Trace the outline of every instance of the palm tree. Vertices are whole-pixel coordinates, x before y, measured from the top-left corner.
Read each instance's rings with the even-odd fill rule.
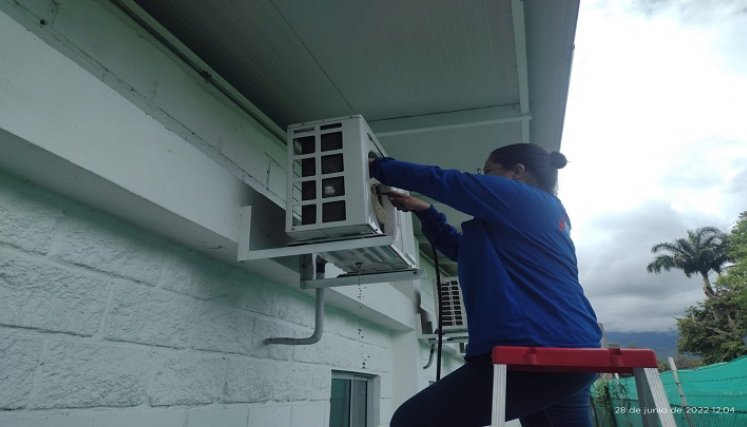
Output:
[[[727,236],[716,227],[703,227],[687,231],[687,238],[681,238],[669,243],[658,243],[651,248],[652,253],[669,252],[657,256],[647,267],[647,272],[658,273],[663,269],[668,271],[673,268],[681,269],[688,278],[697,273],[703,278],[703,290],[707,298],[714,298],[716,294],[711,285],[709,275],[712,271],[720,274],[724,265],[728,260],[725,241]]]

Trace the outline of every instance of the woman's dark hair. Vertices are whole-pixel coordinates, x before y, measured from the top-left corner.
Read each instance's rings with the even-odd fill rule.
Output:
[[[558,152],[551,152],[536,144],[530,143],[519,143],[501,147],[492,151],[488,160],[499,164],[505,168],[509,169],[520,163],[524,165],[527,171],[531,173],[537,184],[540,188],[550,193],[555,193],[557,188],[558,170],[562,168],[567,164],[567,160],[565,156]]]

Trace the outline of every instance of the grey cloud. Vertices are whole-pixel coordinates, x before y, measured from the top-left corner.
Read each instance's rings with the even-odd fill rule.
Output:
[[[583,234],[594,238],[576,240],[581,282],[600,319],[609,330],[624,331],[650,331],[672,329],[675,324],[674,317],[683,315],[685,308],[704,298],[699,277],[687,278],[680,270],[655,274],[646,272],[646,265],[655,258],[649,249],[656,243],[670,241],[685,235],[686,230],[710,224],[707,218],[678,214],[666,202],[650,201],[628,211],[606,216],[584,226],[593,230],[586,229]]]
[[[747,71],[747,58],[744,54],[744,47],[747,43],[747,2],[739,0],[636,0],[632,7],[633,11],[649,17],[665,16],[672,17],[687,25],[706,27],[710,26],[718,30],[718,39],[715,43],[716,48],[725,66],[738,72]]]
[[[599,319],[605,326],[605,330],[626,332],[631,331],[656,331],[671,330],[675,328],[675,318],[685,316],[684,308],[693,304],[702,299],[698,291],[684,291],[682,292],[671,292],[665,295],[658,297],[620,295],[614,296],[591,298]]]
[[[686,23],[700,23],[705,24],[717,22],[730,19],[737,19],[747,15],[747,5],[743,2],[731,0],[711,0],[707,1],[699,0],[636,0],[633,5],[633,8],[647,15],[666,14],[675,16]]]
[[[676,188],[686,188],[695,190],[712,188],[717,187],[721,188],[725,185],[722,169],[736,169],[742,167],[747,161],[747,150],[742,150],[745,154],[739,158],[725,159],[721,153],[736,147],[745,146],[745,141],[729,140],[704,140],[700,139],[687,142],[673,152],[664,165],[666,169],[660,181],[660,186]]]
[[[727,187],[726,192],[730,197],[728,201],[730,211],[734,212],[735,214],[728,230],[726,229],[723,231],[729,231],[731,227],[738,219],[738,214],[747,210],[747,166],[742,171],[733,178]]]
[[[655,243],[668,242],[686,235],[686,230],[712,225],[727,232],[741,211],[747,210],[747,161],[743,134],[733,123],[709,122],[714,115],[706,114],[702,117],[705,131],[696,135],[724,135],[737,129],[733,140],[691,140],[697,136],[674,130],[668,134],[677,141],[652,141],[651,144],[671,143],[674,148],[660,159],[657,172],[643,170],[633,162],[628,162],[624,173],[596,174],[593,180],[608,179],[607,191],[614,194],[620,186],[627,186],[621,197],[626,197],[634,180],[625,181],[624,174],[629,173],[638,176],[651,172],[651,180],[644,185],[656,187],[663,200],[636,201],[636,205],[612,214],[594,212],[605,209],[590,209],[589,215],[597,215],[596,219],[574,222],[573,236],[576,245],[582,284],[599,317],[609,331],[655,331],[675,328],[675,317],[683,317],[685,308],[704,299],[700,277],[687,278],[680,270],[658,274],[648,274],[645,266],[655,258],[650,249]],[[721,94],[730,97],[722,102],[716,97],[700,100],[697,96],[701,92],[664,85],[664,89],[677,92],[645,92],[648,102],[663,111],[673,102],[686,102],[695,110],[729,108],[733,99],[741,99],[738,85],[747,73],[747,1],[657,0],[634,0],[633,5],[615,0],[602,0],[581,4],[582,9],[594,12],[597,19],[629,20],[636,25],[650,25],[666,29],[677,21],[684,35],[704,43],[693,47],[691,55],[701,61],[709,60],[705,71],[719,69],[708,77],[691,73],[692,84],[717,90],[717,79],[735,83],[733,93]],[[593,52],[586,52],[586,62],[574,64],[574,79],[600,79],[590,73],[598,63]],[[584,21],[585,15],[581,12],[578,45],[583,46],[588,28],[607,36],[603,31]],[[643,145],[639,150],[641,156],[651,155]],[[585,150],[587,154],[600,146],[596,143]],[[660,53],[663,58],[678,53],[673,51]],[[570,97],[570,101],[583,103],[586,99]],[[593,126],[595,120],[585,120],[583,126]],[[627,63],[636,64],[637,57],[627,58]],[[641,199],[651,192],[641,188]],[[585,113],[593,118],[598,108]],[[726,113],[722,120],[731,120],[732,115]],[[682,74],[687,76],[690,70],[682,68]],[[610,144],[620,150],[623,144]],[[566,128],[574,129],[571,122]],[[615,73],[607,73],[608,79]]]
[[[744,209],[747,209],[747,167],[746,167],[732,179],[727,188],[727,192],[736,196],[737,200],[741,200],[745,204]]]

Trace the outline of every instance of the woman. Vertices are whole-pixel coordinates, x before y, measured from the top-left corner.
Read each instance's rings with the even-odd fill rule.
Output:
[[[464,366],[419,393],[403,404],[394,414],[391,423],[392,427],[440,426],[459,427],[490,425],[492,390],[492,364],[490,353],[493,346],[504,345],[578,348],[599,346],[601,334],[595,315],[579,284],[575,249],[570,237],[570,222],[563,206],[555,194],[558,170],[567,164],[563,154],[548,151],[536,144],[515,144],[495,149],[484,163],[484,175],[463,172],[381,158],[369,161],[371,175],[384,184],[417,192],[475,217],[462,224],[462,234],[446,223],[446,217],[426,202],[413,196],[392,193],[388,195],[394,206],[403,211],[412,211],[419,217],[425,234],[443,255],[458,262],[459,275],[468,321],[469,339]],[[526,373],[509,371],[507,383],[507,419],[520,418],[523,426],[592,426],[588,390],[595,377],[591,374],[549,373]]]

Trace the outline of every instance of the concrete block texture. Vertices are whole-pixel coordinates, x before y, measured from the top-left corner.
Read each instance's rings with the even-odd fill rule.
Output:
[[[197,405],[213,403],[219,400],[223,392],[226,363],[225,358],[219,355],[208,355],[187,351],[172,351],[167,354],[155,356],[155,363],[156,367],[152,373],[148,390],[149,402],[151,406]]]
[[[4,427],[92,427],[91,418],[84,414],[74,414],[64,413],[50,414],[46,413],[42,414],[30,414],[26,413],[20,414],[12,412],[8,413],[0,413],[0,425]],[[105,425],[109,427],[109,424],[95,424],[96,427]]]
[[[41,338],[0,330],[0,410],[20,409],[26,405],[33,387],[34,375],[39,365],[39,357],[41,353],[42,342]]]
[[[356,316],[354,312],[349,312],[336,308],[328,307],[326,311],[327,313],[327,324],[330,329],[343,336],[370,345],[377,346],[383,348],[390,348],[392,339],[391,335],[391,331],[381,326]]]
[[[312,401],[323,401],[329,399],[331,390],[331,372],[328,368],[282,361],[256,359],[247,357],[234,357],[228,356],[227,378],[225,392],[225,401],[229,403],[259,403],[272,401],[277,402]]]
[[[33,197],[15,207],[19,215],[30,206],[55,206],[46,212],[56,219],[50,235],[56,236],[49,252],[25,250],[15,245],[0,246],[0,323],[5,325],[0,336],[0,378],[14,390],[0,389],[0,404],[15,414],[26,413],[28,417],[10,417],[19,425],[64,424],[59,417],[38,417],[36,410],[76,410],[64,419],[87,420],[79,425],[105,425],[125,419],[130,411],[145,425],[185,425],[187,411],[196,410],[188,422],[200,424],[216,417],[237,422],[246,405],[269,404],[271,408],[248,411],[245,418],[260,423],[269,420],[288,423],[255,425],[296,425],[303,419],[325,419],[323,407],[329,401],[332,369],[384,373],[390,371],[391,357],[386,346],[388,331],[334,308],[327,311],[329,321],[321,343],[309,346],[264,345],[263,339],[273,336],[309,336],[313,322],[313,300],[309,295],[268,282],[253,274],[210,259],[62,198],[57,199],[41,190],[34,190]],[[183,408],[181,412],[153,412],[152,407]],[[227,404],[230,411],[217,410],[215,405]],[[35,331],[18,332],[14,327],[31,328]],[[8,197],[9,189],[2,188],[0,197]],[[289,410],[302,401],[302,407]],[[37,420],[30,424],[22,419]]]
[[[164,254],[159,283],[161,287],[180,293],[202,299],[212,299],[223,296],[229,296],[234,288],[233,269],[226,265],[191,251],[176,246],[171,248]]]
[[[50,224],[44,245],[23,247],[9,242],[8,231],[0,237],[0,325],[0,410],[0,426],[128,425],[130,419],[144,426],[227,425],[286,426],[325,425],[331,390],[332,369],[391,376],[392,355],[387,345],[391,337],[389,331],[339,309],[328,308],[326,330],[320,343],[308,346],[264,345],[263,339],[275,336],[305,337],[311,335],[314,316],[312,296],[270,282],[254,274],[208,258],[71,201],[17,182],[13,185],[33,190],[20,192],[34,196],[13,204],[14,215],[22,217],[24,211],[42,212],[39,221]],[[0,189],[0,197],[10,198],[12,186]]]
[[[184,427],[187,423],[187,407],[175,407],[173,408],[155,408],[97,409],[49,410],[41,411],[37,413],[25,411],[0,412],[0,426],[7,427],[152,427]]]
[[[348,339],[329,332],[324,335],[320,341],[312,346],[300,346],[294,348],[293,360],[305,363],[325,365],[340,369],[358,372],[369,372],[374,374],[391,372],[393,360],[391,350],[370,345],[361,340]]]
[[[158,283],[164,244],[144,231],[98,212],[81,209],[77,209],[62,221],[54,243],[50,252],[56,258],[66,262],[128,279],[151,284]]]
[[[287,406],[264,406],[249,408],[248,427],[287,426],[291,424],[291,407]]]
[[[202,425],[277,427],[324,426],[328,416],[332,369],[393,376],[390,331],[362,320],[355,314],[329,308],[323,342],[309,346],[265,346],[261,340],[271,336],[309,336],[314,319],[313,297],[305,293],[272,283],[257,275],[197,254],[140,228],[0,173],[0,427],[132,426],[191,427]],[[125,17],[110,2],[101,0],[0,0],[8,8],[26,8],[48,23],[37,31],[48,33],[45,39],[72,59],[138,107],[131,127],[150,126],[146,114],[203,151],[194,150],[198,165],[203,153],[227,167],[224,155],[237,158],[232,167],[259,180],[278,194],[283,194],[284,152],[273,136],[218,95]],[[82,138],[79,152],[86,153],[97,145]],[[130,110],[111,100],[111,104],[130,115]],[[137,175],[136,162],[124,162]],[[122,116],[100,108],[98,114]],[[36,69],[43,77],[55,71]],[[71,72],[85,84],[87,76]],[[85,136],[86,132],[72,132],[66,135]],[[27,28],[37,28],[35,18]]]
[[[274,381],[273,380],[276,375],[282,375],[282,369],[281,365],[272,361],[249,358],[243,358],[229,357],[227,363],[227,370],[224,400],[228,403],[249,403],[266,402],[271,400],[274,387]]]
[[[0,323],[5,325],[72,333],[82,335],[92,335],[97,332],[107,304],[110,284],[106,279],[55,264],[43,258],[35,259],[10,251],[0,250]]]
[[[96,343],[85,343],[66,338],[54,338],[49,341],[43,357],[43,364],[38,380],[38,384],[28,406],[35,409],[47,408],[123,407],[140,405],[145,403],[146,390],[149,379],[148,368],[151,364],[152,357],[147,349]]]
[[[252,348],[253,314],[221,303],[197,299],[137,284],[125,284],[114,291],[111,310],[106,323],[104,334],[107,339],[178,348],[188,348],[230,353],[239,353],[248,354]]]
[[[57,205],[56,199],[4,173],[0,173],[0,188],[4,189],[0,194],[0,243],[17,247],[30,252],[46,253],[51,243],[57,223],[63,214]]]
[[[259,313],[303,326],[314,325],[314,301],[313,297],[273,283],[269,283],[248,272],[236,271],[230,279],[236,284],[236,293],[231,303],[241,308]]]
[[[300,405],[294,405],[291,409],[291,427],[327,427],[325,416],[325,410],[329,404],[327,403],[314,403],[316,404]]]
[[[262,317],[258,317],[255,321],[252,337],[253,338],[251,355],[259,358],[283,360],[291,360],[295,347],[286,345],[268,345],[264,343],[265,339],[273,337],[281,337],[302,338],[310,336],[313,331],[309,328],[304,328],[286,323],[273,318]]]
[[[238,406],[193,408],[188,411],[187,427],[246,427],[248,420],[248,408],[242,405]]]
[[[86,411],[86,414],[90,420],[92,427],[184,427],[187,421],[187,407],[174,407],[172,408],[132,408],[116,410],[104,410]]]

